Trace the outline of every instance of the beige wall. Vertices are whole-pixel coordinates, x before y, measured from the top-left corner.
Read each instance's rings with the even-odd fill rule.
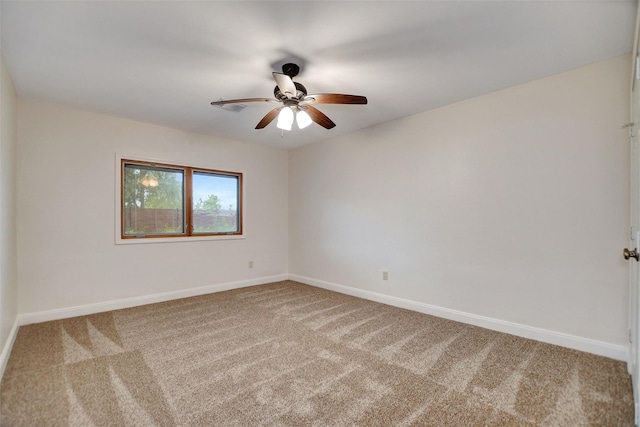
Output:
[[[287,273],[287,154],[284,150],[262,147],[36,102],[18,100],[19,160],[18,232],[19,312],[25,314],[179,291],[187,289],[239,282]],[[115,223],[116,154],[125,157],[150,158],[169,163],[240,172],[244,173],[245,218],[244,227],[246,238],[237,240],[199,241],[122,245],[115,245]],[[248,260],[254,260],[254,268],[248,269]]]
[[[10,76],[0,54],[0,353],[7,343],[11,330],[15,323],[18,311],[17,281],[16,228],[16,93]],[[3,370],[0,365],[0,376]],[[0,363],[4,359],[0,358]]]
[[[289,154],[289,273],[306,279],[414,301],[472,318],[478,316],[504,324],[514,323],[525,327],[613,344],[622,352],[626,348],[627,318],[627,266],[620,253],[627,244],[629,174],[627,137],[621,126],[629,121],[629,56],[624,56],[391,122],[328,141],[292,150]],[[389,281],[383,281],[381,270],[389,270]]]

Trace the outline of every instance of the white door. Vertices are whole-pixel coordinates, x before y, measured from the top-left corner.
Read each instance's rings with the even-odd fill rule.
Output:
[[[639,9],[636,26],[636,39],[634,43],[631,103],[631,124],[629,124],[631,162],[630,167],[630,223],[629,246],[625,251],[625,258],[629,258],[629,351],[628,368],[632,378],[635,407],[636,425],[638,425],[640,420],[639,406],[640,398],[640,314],[640,279],[638,262],[640,247],[640,120],[640,59],[638,55],[638,49],[640,17]]]

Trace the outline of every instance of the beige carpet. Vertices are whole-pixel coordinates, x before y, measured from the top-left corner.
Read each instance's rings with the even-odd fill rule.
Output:
[[[21,327],[0,388],[0,424],[4,426],[95,426],[155,425],[238,426],[277,425],[340,426],[344,425],[415,426],[631,426],[633,418],[631,382],[624,363],[355,298],[288,281],[134,308]]]

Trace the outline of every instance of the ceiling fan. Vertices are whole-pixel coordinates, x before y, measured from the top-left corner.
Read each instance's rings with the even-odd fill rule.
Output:
[[[294,119],[301,130],[314,122],[327,129],[331,129],[336,126],[332,120],[310,104],[367,104],[367,98],[363,96],[342,94],[316,94],[308,95],[305,87],[301,84],[293,81],[292,78],[298,75],[300,69],[298,65],[291,63],[287,63],[282,66],[282,73],[272,72],[277,85],[274,90],[274,98],[250,98],[231,100],[221,100],[210,103],[215,106],[222,106],[226,104],[259,102],[282,103],[282,105],[275,108],[268,112],[257,125],[254,129],[263,129],[278,116],[277,127],[284,130],[291,130]]]

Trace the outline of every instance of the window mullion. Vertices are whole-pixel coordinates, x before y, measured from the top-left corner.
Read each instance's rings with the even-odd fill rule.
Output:
[[[186,224],[185,224],[187,236],[193,236],[193,186],[192,182],[193,178],[193,169],[188,167],[185,170],[185,201],[186,205],[185,208],[185,212]]]

